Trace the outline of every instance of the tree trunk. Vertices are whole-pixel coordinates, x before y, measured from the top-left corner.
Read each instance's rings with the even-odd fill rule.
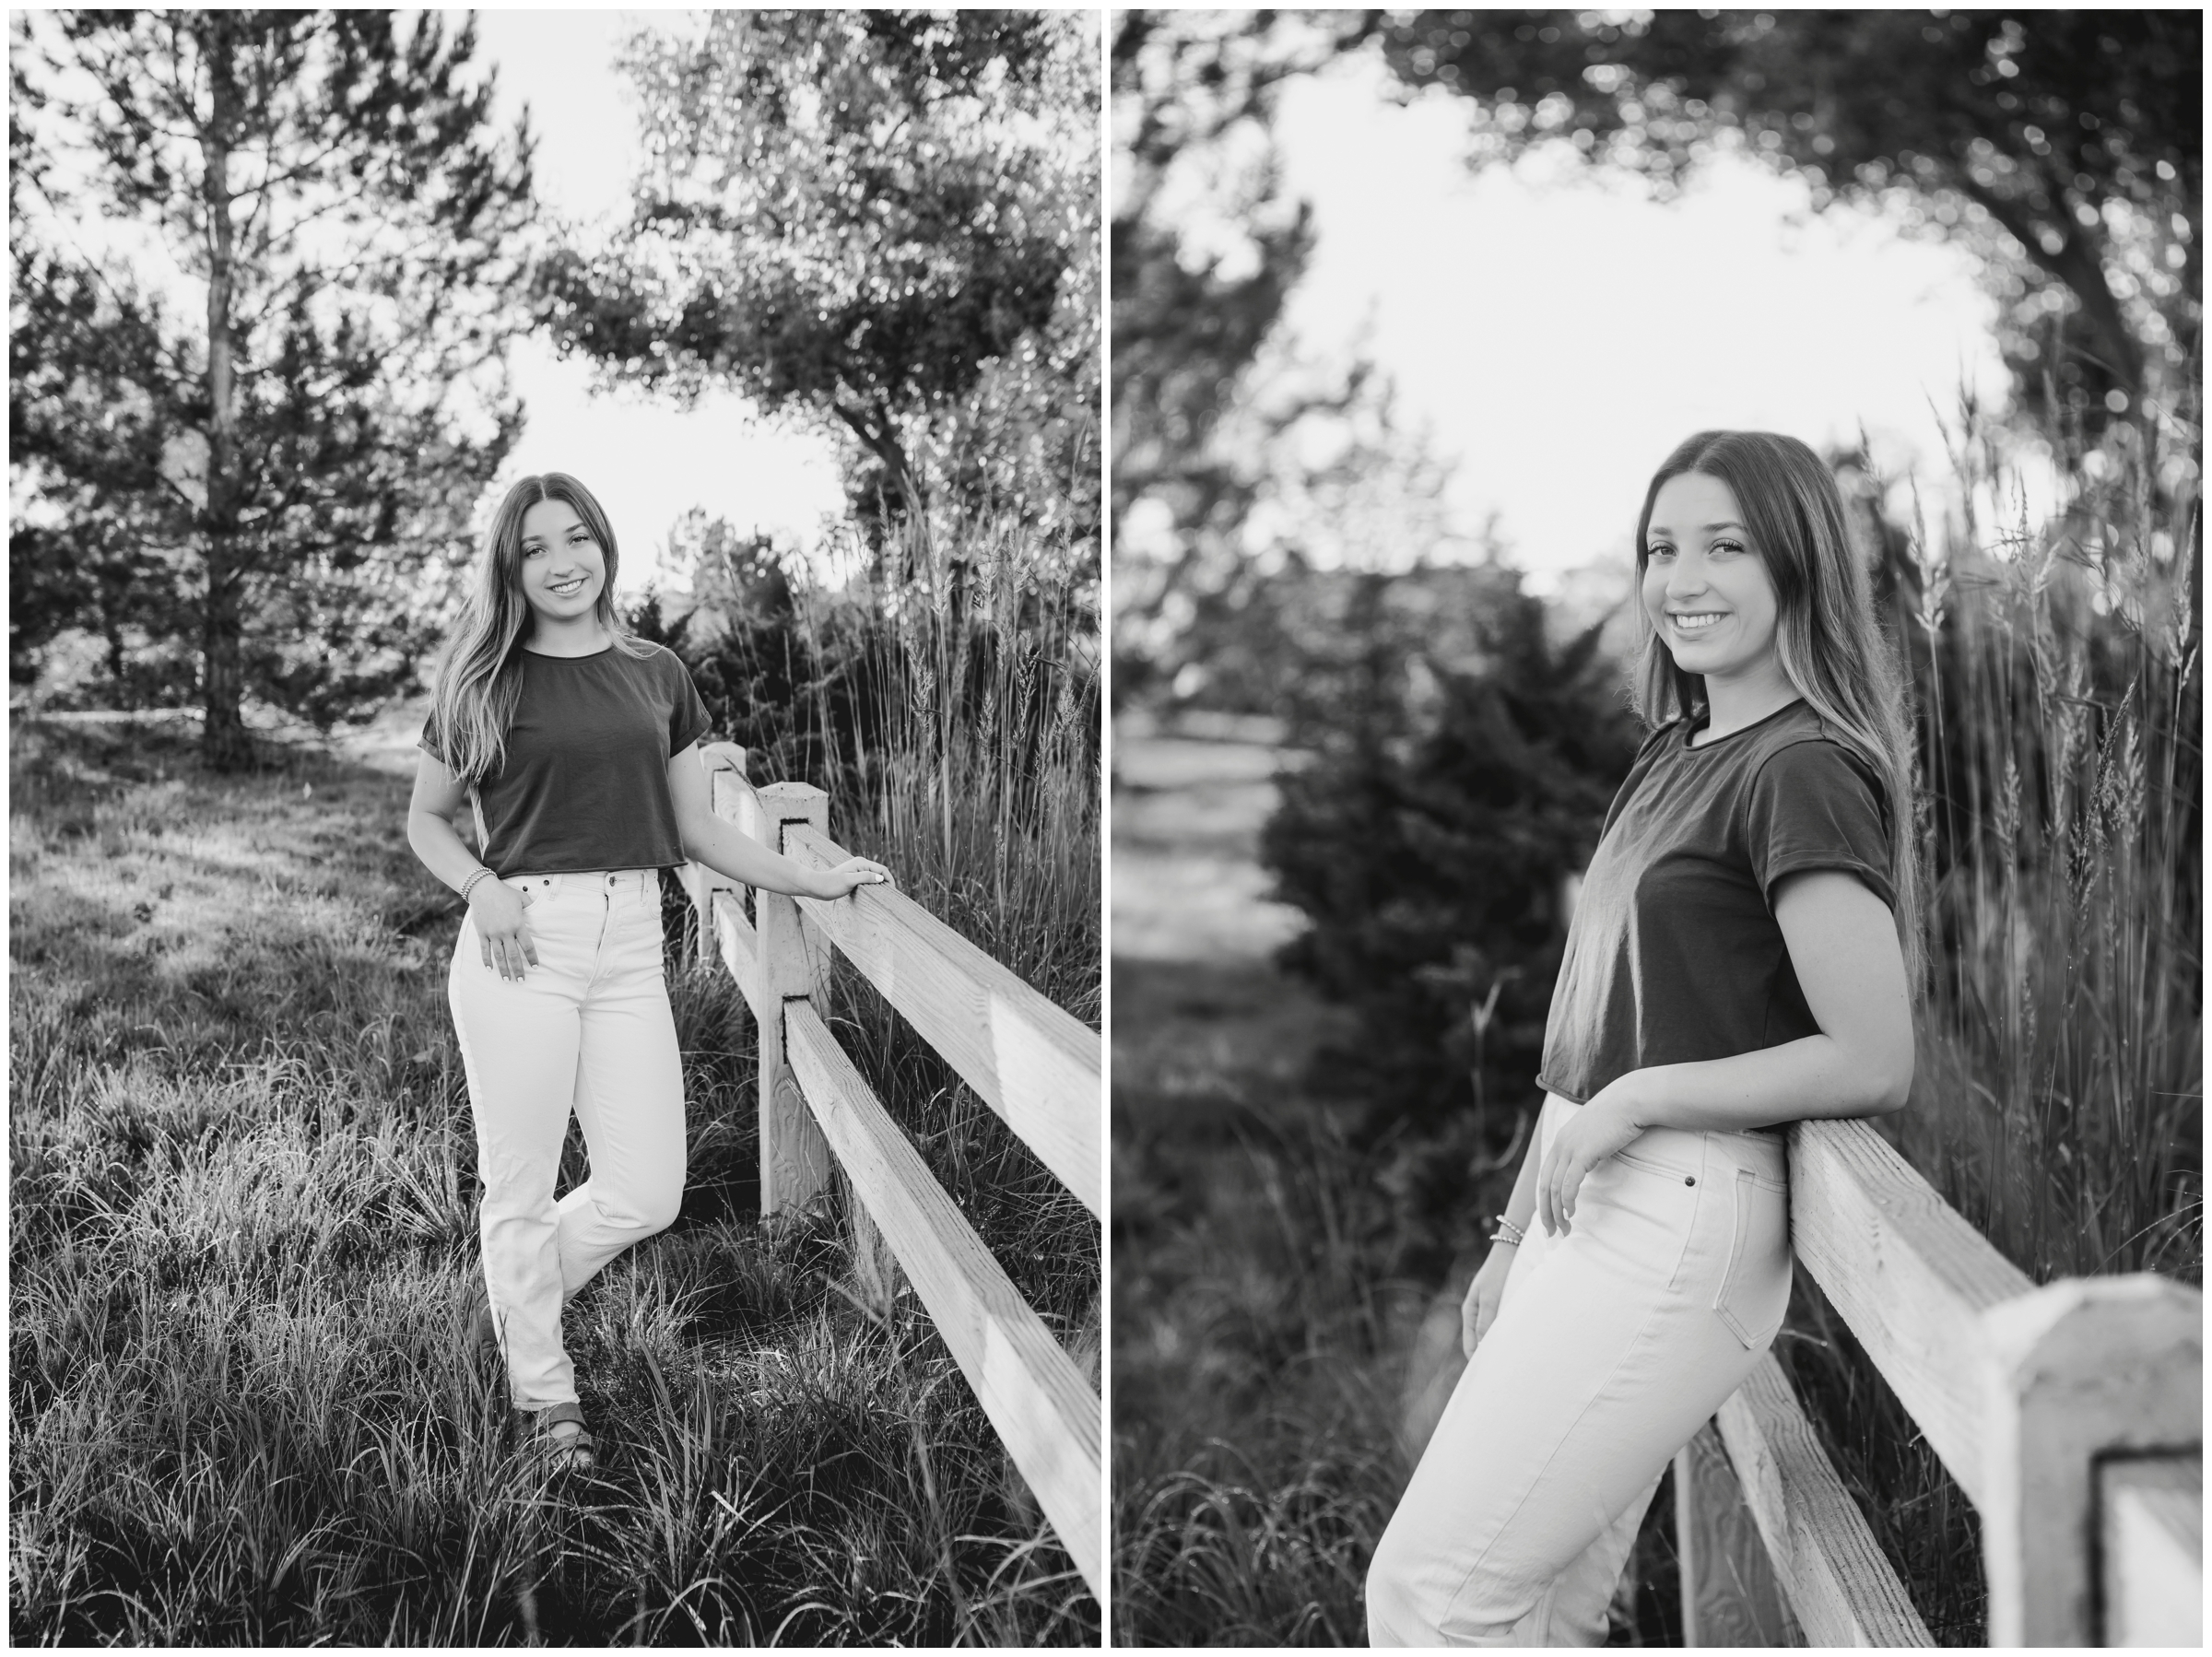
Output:
[[[210,71],[211,106],[204,138],[203,203],[207,227],[209,270],[207,312],[208,459],[205,505],[201,516],[206,587],[202,621],[203,759],[212,770],[246,769],[253,760],[252,743],[242,721],[242,658],[239,593],[237,416],[231,313],[235,253],[229,172],[240,106],[235,61],[235,24],[231,16],[218,12],[206,15],[202,40]]]
[[[883,410],[864,411],[840,399],[834,403],[835,412],[890,475],[908,516],[911,537],[919,537],[918,546],[927,547],[930,535],[926,494],[898,437],[890,416]],[[913,570],[911,553],[902,557],[898,577],[902,581],[911,579]],[[918,543],[911,538],[906,545],[910,549]]]

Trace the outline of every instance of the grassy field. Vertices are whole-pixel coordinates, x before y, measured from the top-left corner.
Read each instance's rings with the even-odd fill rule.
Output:
[[[1193,742],[1121,728],[1115,741],[1112,1152],[1114,1639],[1124,1644],[1364,1644],[1362,1586],[1368,1560],[1457,1371],[1457,1284],[1427,1287],[1389,1278],[1392,1146],[1356,1149],[1349,1134],[1359,1107],[1313,1093],[1307,1063],[1317,1045],[1353,1038],[1350,1017],[1275,970],[1266,957],[1297,918],[1263,899],[1265,880],[1253,861],[1255,831],[1271,805],[1277,753],[1250,742]],[[1613,1644],[1677,1644],[1669,1498],[1664,1489],[1618,1599]]]
[[[568,1338],[603,1459],[594,1476],[551,1487],[513,1453],[497,1360],[464,1354],[476,1279],[474,1146],[442,979],[459,910],[406,850],[403,819],[412,753],[283,749],[261,774],[219,780],[201,772],[185,726],[17,722],[11,746],[11,1635],[18,1643],[1086,1643],[1100,1617],[912,1294],[837,1210],[759,1220],[750,1041],[727,981],[694,969],[671,971],[690,1118],[690,1181],[675,1228],[608,1268],[569,1311]],[[1098,1228],[868,994],[845,984],[832,1024],[1025,1294],[1096,1378]]]

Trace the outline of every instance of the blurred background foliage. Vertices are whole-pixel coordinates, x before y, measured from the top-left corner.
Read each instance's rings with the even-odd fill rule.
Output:
[[[1312,249],[1310,214],[1284,191],[1268,123],[1283,87],[1352,53],[1380,53],[1407,98],[1445,89],[1468,100],[1474,167],[1504,164],[1547,138],[1671,195],[1700,160],[1738,152],[1807,177],[1817,210],[1878,210],[1973,248],[1994,294],[2016,394],[2002,410],[1966,405],[1950,423],[1956,523],[1924,523],[1912,479],[1881,476],[1864,447],[1830,456],[1855,506],[1865,553],[1920,690],[1931,866],[1938,880],[1987,869],[2007,762],[2046,821],[2100,797],[2055,779],[2125,725],[2175,790],[2166,878],[2194,887],[2196,699],[2147,681],[2147,661],[2192,684],[2199,305],[2196,18],[2177,13],[2052,14],[2034,23],[1953,14],[1227,13],[1124,13],[1115,26],[1113,313],[1116,706],[1276,714],[1308,762],[1288,775],[1264,857],[1312,928],[1285,962],[1364,1011],[1358,1073],[1382,1122],[1444,1123],[1531,1076],[1566,913],[1559,893],[1582,864],[1636,743],[1620,691],[1632,620],[1626,608],[1535,598],[1488,536],[1458,529],[1441,498],[1450,465],[1395,414],[1386,375],[1372,361],[1303,362],[1282,318]],[[1975,501],[2014,499],[2013,438],[2053,456],[2068,497],[2047,523],[1977,521]],[[2035,617],[1989,615],[2036,552]],[[2053,724],[2051,753],[2023,736],[2022,707]]]
[[[1933,884],[1931,966],[1912,1107],[1888,1127],[1944,1197],[2032,1277],[2144,1269],[2202,1279],[2201,20],[2196,13],[1132,13],[1112,32],[1113,699],[1123,730],[1201,734],[1226,714],[1264,717],[1281,763],[1257,855],[1304,925],[1270,973],[1117,961],[1117,1050],[1147,1052],[1147,1017],[1166,1046],[1115,1086],[1116,1352],[1117,1637],[1166,1643],[1356,1639],[1363,1565],[1454,1371],[1457,1300],[1526,1145],[1542,1034],[1577,877],[1640,737],[1624,693],[1635,621],[1623,581],[1533,590],[1487,526],[1469,531],[1444,505],[1450,461],[1397,405],[1382,363],[1307,358],[1286,319],[1317,245],[1312,213],[1286,184],[1273,121],[1287,88],[1359,53],[1382,59],[1394,97],[1465,101],[1474,167],[1508,165],[1542,145],[1669,200],[1708,159],[1747,158],[1806,182],[1813,212],[1871,215],[1976,255],[2011,391],[1940,411],[1945,450],[1916,475],[1884,472],[1864,438],[1829,452],[1915,697],[1920,851]],[[1983,1635],[1973,1513],[1815,1289],[1804,1286],[1778,1348],[1831,1455],[1940,1640],[1972,1645]],[[1655,1511],[1617,1604],[1616,1643],[1670,1639],[1671,1519]]]

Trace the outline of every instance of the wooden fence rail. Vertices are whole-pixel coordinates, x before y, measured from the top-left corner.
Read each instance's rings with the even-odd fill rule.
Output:
[[[1810,1121],[1789,1129],[1792,1245],[1980,1515],[1992,1645],[2202,1644],[2201,1291],[2153,1274],[2067,1279],[2036,1288],[1863,1121]],[[1912,1645],[1935,1643],[1818,1443],[1780,1368],[1770,1357],[1675,1464],[1687,1644]]]
[[[843,900],[823,901],[755,891],[755,920],[747,920],[739,888],[696,863],[681,876],[699,916],[701,959],[719,954],[754,1015],[759,1033],[762,1212],[806,1204],[829,1184],[834,1164],[900,1262],[1011,1456],[1094,1594],[1103,1595],[1101,1417],[1099,1395],[984,1246],[834,1040],[819,1012],[832,947],[841,952],[1094,1215],[1101,1213],[1100,1037],[892,887],[863,887]],[[749,785],[742,747],[715,743],[704,748],[714,810],[751,837],[810,867],[831,867],[850,855],[828,837],[828,795],[806,784]]]

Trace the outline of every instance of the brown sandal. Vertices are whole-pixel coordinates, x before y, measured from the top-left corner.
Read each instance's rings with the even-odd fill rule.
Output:
[[[595,1463],[595,1441],[584,1426],[585,1418],[580,1404],[571,1400],[534,1413],[534,1418],[528,1431],[528,1441],[538,1451],[553,1472],[591,1472]],[[571,1423],[577,1430],[563,1434],[556,1428]]]

